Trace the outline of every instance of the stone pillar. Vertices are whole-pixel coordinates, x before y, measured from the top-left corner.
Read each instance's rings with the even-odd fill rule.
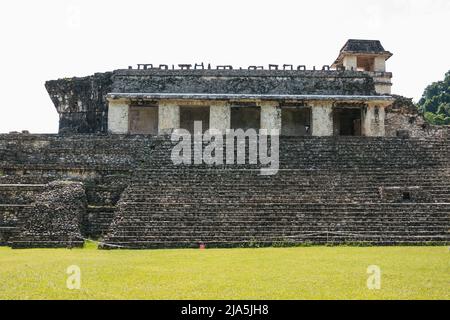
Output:
[[[123,100],[110,100],[108,107],[108,132],[115,134],[127,134],[129,131],[129,107],[128,103]]]
[[[344,66],[346,70],[352,70],[352,69],[356,71],[357,69],[357,56],[353,55],[348,55],[343,58],[343,66]]]
[[[375,84],[375,90],[378,94],[385,95],[390,95],[391,93],[392,81],[391,83],[392,73],[378,72],[373,74],[375,75],[373,76]]]
[[[180,128],[180,109],[178,105],[174,103],[165,101],[160,101],[159,105],[158,118],[158,131],[160,135],[171,134],[174,129]]]
[[[261,123],[260,128],[268,130],[269,135],[271,130],[278,130],[281,134],[281,109],[278,102],[266,101],[258,103],[261,108]]]
[[[230,105],[224,102],[212,102],[210,106],[210,129],[214,129],[219,130],[224,133],[228,129],[231,127],[231,110]]]
[[[374,58],[374,71],[377,72],[385,72],[386,70],[386,58],[383,56],[378,56]]]
[[[312,106],[312,136],[333,136],[333,115],[332,110],[333,110],[331,102],[315,102],[311,104]]]
[[[373,103],[368,103],[364,111],[363,119],[362,124],[362,131],[364,136],[381,137],[385,136],[385,107],[377,105]]]

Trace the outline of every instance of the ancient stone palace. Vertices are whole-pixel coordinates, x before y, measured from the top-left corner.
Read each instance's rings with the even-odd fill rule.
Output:
[[[313,244],[441,244],[449,242],[450,213],[450,148],[448,127],[428,125],[409,99],[391,93],[392,76],[385,63],[393,55],[377,40],[348,40],[332,64],[312,67],[296,64],[237,67],[204,63],[168,65],[144,64],[81,78],[70,78],[48,81],[45,85],[60,117],[59,134],[36,135],[25,132],[0,135],[0,243],[16,248],[81,246],[86,239],[99,239],[102,248],[136,248],[274,246]],[[260,175],[261,163],[175,163],[171,157],[174,147],[173,133],[180,129],[194,134],[195,123],[200,123],[202,133],[212,129],[223,134],[231,130],[265,129],[270,134],[277,134],[277,159],[279,167],[274,175]],[[239,145],[224,145],[214,152],[235,152]],[[252,157],[248,148],[246,158]]]
[[[170,66],[164,65],[157,66],[142,64],[136,69],[131,68],[80,79],[70,79],[47,82],[47,88],[61,117],[61,132],[107,132],[119,134],[164,134],[178,128],[192,129],[193,120],[203,121],[204,129],[252,128],[277,129],[285,136],[321,136],[344,135],[385,136],[385,110],[394,100],[391,95],[391,73],[385,71],[385,62],[392,54],[384,49],[378,41],[360,41],[350,40],[341,51],[332,66],[324,66],[317,70],[306,70],[305,66],[284,65],[254,66],[236,69],[231,66],[215,66],[203,64]]]

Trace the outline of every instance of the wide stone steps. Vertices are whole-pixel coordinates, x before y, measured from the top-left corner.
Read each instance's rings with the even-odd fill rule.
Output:
[[[0,184],[0,204],[28,204],[33,203],[35,195],[43,191],[46,185],[38,184]]]
[[[323,223],[328,224],[339,223],[343,221],[353,223],[358,222],[376,224],[380,219],[384,220],[383,224],[391,222],[398,223],[411,224],[425,222],[430,224],[448,221],[450,217],[445,218],[441,216],[431,216],[419,217],[420,213],[417,213],[417,216],[411,216],[416,219],[412,221],[406,215],[403,219],[389,216],[367,216],[363,215],[345,216],[337,216],[332,217],[327,215],[311,214],[307,215],[277,216],[272,216],[249,214],[247,216],[243,214],[239,216],[204,214],[187,214],[181,212],[165,216],[163,215],[156,216],[149,213],[149,217],[131,215],[120,225],[124,227],[128,225],[133,226],[137,222],[149,224],[156,223],[161,225],[168,224],[176,225],[178,224],[195,225],[221,223],[221,225],[225,224],[240,223],[250,224],[254,222],[282,224],[300,220],[304,224],[312,223],[317,224]],[[186,219],[192,219],[191,223]]]
[[[292,222],[296,222],[305,225],[315,225],[324,224],[328,225],[344,223],[351,223],[355,224],[362,223],[366,223],[374,226],[391,224],[404,225],[420,225],[425,226],[429,225],[433,227],[440,223],[449,222],[450,216],[447,216],[447,218],[434,216],[425,218],[411,217],[415,218],[412,222],[409,217],[401,218],[377,216],[343,216],[337,217],[306,215],[273,217],[250,215],[247,217],[244,215],[238,217],[222,215],[184,215],[179,214],[177,218],[174,214],[174,217],[154,216],[148,217],[130,216],[125,222],[121,223],[121,227],[132,226],[138,228],[145,228],[150,225],[158,225],[162,227],[169,225],[175,226],[180,224],[185,225],[212,225],[216,224],[221,226],[231,224],[251,224],[257,222],[263,224],[278,225],[283,224],[287,225]],[[136,226],[135,223],[145,223],[145,226]],[[186,219],[192,219],[191,223]],[[382,218],[383,222],[379,222]]]
[[[8,245],[10,242],[10,240],[17,236],[24,218],[24,217],[28,216],[29,212],[33,207],[29,205],[17,204],[0,204],[0,245]]]
[[[255,208],[262,208],[265,210],[275,210],[280,212],[280,209],[292,209],[295,211],[299,211],[303,208],[307,210],[346,211],[359,211],[361,210],[369,212],[383,212],[396,210],[401,211],[414,209],[414,208],[427,210],[431,209],[435,210],[440,208],[447,209],[448,203],[410,203],[406,202],[402,203],[376,203],[364,202],[352,204],[328,203],[313,202],[313,203],[298,201],[295,195],[289,203],[263,202],[237,203],[228,201],[224,198],[212,199],[207,203],[203,203],[202,206],[197,206],[198,202],[182,203],[178,203],[178,206],[157,201],[137,202],[132,201],[120,203],[119,206],[124,206],[132,208],[141,208],[148,209],[149,212],[154,212],[154,209],[159,207],[164,208],[169,207],[175,209],[185,208],[184,209],[192,208],[196,210],[207,210],[216,212],[221,209],[226,210],[230,208],[246,210],[252,210]]]
[[[450,144],[447,140],[352,137],[280,137],[280,171],[274,176],[260,176],[259,165],[227,165],[219,167],[205,165],[189,166],[174,166],[170,156],[174,145],[168,137],[104,135],[78,135],[68,136],[46,135],[0,135],[0,184],[44,184],[54,180],[77,179],[85,182],[89,207],[84,221],[86,236],[103,237],[114,244],[140,248],[167,247],[198,247],[198,242],[207,238],[208,246],[250,246],[253,242],[251,235],[264,245],[280,242],[356,242],[382,244],[405,243],[446,242],[449,225],[450,179]],[[27,203],[32,191],[4,190],[0,190],[2,202]],[[409,203],[400,197],[404,191],[410,191],[413,196]],[[48,239],[47,246],[62,245],[57,239]],[[34,246],[25,236],[19,246]],[[307,232],[321,232],[327,228],[328,235],[315,234],[307,237]],[[382,198],[379,191],[384,187],[391,196]],[[330,231],[345,231],[347,235],[330,235]],[[120,234],[126,237],[121,240],[114,236]],[[34,242],[44,246],[44,239]],[[293,233],[289,238],[284,230]]]
[[[358,203],[368,201],[372,203],[383,202],[377,194],[369,195],[365,194],[363,195],[343,193],[338,193],[334,195],[298,194],[296,200],[307,202],[311,202],[314,201],[320,203],[328,202],[345,203]],[[192,198],[186,197],[161,197],[156,199],[149,197],[128,197],[124,202],[145,203],[156,205],[161,204],[210,204],[212,205],[219,202],[215,200],[223,195],[214,195],[214,199],[201,197],[198,195],[192,194]],[[243,196],[242,197],[236,196],[227,198],[227,202],[244,201],[249,204],[265,202],[271,204],[282,204],[292,202],[292,198],[284,197],[268,197],[263,195],[260,197],[257,195],[251,198]],[[438,195],[434,195],[436,203],[450,200],[446,197],[438,197]],[[223,199],[218,203],[226,203]],[[192,200],[195,196],[198,200]]]
[[[450,203],[444,204],[363,204],[349,205],[327,204],[303,204],[293,203],[281,206],[274,206],[270,204],[238,205],[220,203],[211,208],[198,207],[194,204],[184,207],[180,205],[176,208],[172,205],[155,206],[149,203],[145,204],[122,203],[122,209],[127,209],[127,215],[115,220],[109,234],[104,240],[106,248],[112,248],[116,245],[134,248],[155,248],[162,244],[171,247],[197,247],[201,242],[210,247],[226,247],[235,242],[242,246],[261,245],[272,245],[278,242],[288,242],[292,244],[308,242],[316,243],[363,242],[374,244],[380,244],[438,242],[445,243],[449,241],[450,211]],[[158,211],[162,208],[169,208],[169,211]]]
[[[435,172],[420,172],[416,175],[386,174],[354,171],[328,174],[321,171],[307,172],[297,170],[288,174],[282,172],[274,176],[264,177],[246,172],[239,173],[208,170],[197,170],[192,169],[179,172],[175,170],[149,171],[139,171],[133,184],[122,196],[122,202],[187,203],[207,203],[214,199],[227,199],[227,201],[263,202],[280,203],[292,201],[293,194],[298,201],[335,202],[347,203],[364,202],[383,202],[380,193],[381,189],[398,188],[397,194],[406,191],[415,190],[425,198],[419,201],[438,202],[450,202],[450,178],[446,171],[441,172],[442,177],[434,178]]]
[[[213,230],[209,232],[200,230],[199,231],[181,232],[173,235],[169,235],[161,233],[149,234],[139,234],[139,241],[171,241],[179,239],[196,243],[221,240],[222,241],[232,240],[247,241],[251,241],[257,239],[262,239],[276,241],[279,239],[291,239],[300,238],[313,239],[317,237],[323,237],[327,235],[331,235],[357,239],[358,237],[367,239],[372,238],[378,239],[389,238],[397,238],[402,237],[409,240],[420,238],[439,239],[449,241],[450,237],[446,235],[429,232],[419,232],[416,230],[409,230],[391,231],[381,234],[378,230],[360,231],[355,231],[351,232],[347,231],[320,230],[314,231],[291,231],[283,230],[275,232],[256,230],[249,230],[246,232],[240,231],[237,237],[236,230],[224,231]],[[137,237],[132,234],[119,234],[114,237],[115,242],[123,242],[133,240]],[[103,242],[108,243],[108,239]]]
[[[443,235],[448,232],[448,228],[436,227],[429,227],[424,224],[420,226],[415,226],[403,225],[405,226],[391,225],[375,226],[365,227],[363,223],[358,224],[353,222],[348,222],[339,224],[340,228],[335,228],[335,224],[330,224],[316,225],[312,223],[298,226],[294,228],[287,225],[277,225],[273,224],[266,227],[261,226],[257,228],[249,224],[236,224],[235,226],[223,225],[206,226],[200,224],[195,226],[187,225],[181,225],[177,228],[172,228],[166,225],[159,227],[155,224],[145,228],[137,229],[130,227],[126,227],[110,235],[108,239],[115,239],[119,236],[139,237],[146,235],[158,236],[161,235],[167,236],[184,234],[186,235],[205,234],[219,234],[227,232],[233,234],[237,237],[247,234],[257,235],[261,233],[267,233],[276,236],[282,233],[304,233],[306,234],[325,231],[338,231],[351,234],[356,233],[377,232],[380,236],[396,232],[405,235],[412,234],[424,234]],[[292,220],[292,223],[299,223]],[[190,227],[190,231],[185,229]]]
[[[339,245],[346,244],[355,245],[372,245],[374,244],[387,246],[392,245],[431,245],[440,244],[448,242],[448,238],[439,236],[435,237],[417,237],[405,238],[404,236],[390,237],[367,236],[363,237],[347,236],[338,236],[334,235],[322,236],[308,236],[293,238],[280,238],[275,240],[272,238],[254,238],[247,240],[237,240],[233,237],[225,239],[221,238],[217,239],[211,239],[206,243],[206,247],[215,248],[250,247],[279,246],[312,245],[334,244]],[[196,241],[180,239],[154,239],[151,241],[145,241],[131,238],[111,243],[105,243],[101,244],[100,248],[105,249],[115,249],[119,248],[130,249],[149,249],[172,248],[199,248],[199,245],[205,245],[204,241],[197,239]]]
[[[374,243],[373,239],[367,240],[362,239],[354,240],[353,238],[337,237],[317,237],[312,241],[308,240],[296,239],[293,241],[286,240],[278,241],[266,240],[268,241],[261,240],[249,242],[247,241],[236,241],[230,240],[225,242],[223,241],[208,242],[208,247],[215,248],[228,248],[251,247],[268,247],[272,246],[277,247],[294,246],[303,243],[303,245],[340,245],[345,244],[363,246],[370,246]],[[146,250],[144,249],[177,248],[199,248],[199,244],[188,241],[177,240],[175,241],[167,241],[163,242],[159,241],[149,242],[144,241],[118,242],[111,244],[104,244],[100,245],[100,249],[116,249],[120,248],[125,249],[139,249]],[[413,240],[397,239],[386,239],[378,240],[376,244],[386,246],[396,246],[400,245],[409,246],[423,245],[425,244],[429,245],[440,244],[443,240],[432,238],[422,238]]]

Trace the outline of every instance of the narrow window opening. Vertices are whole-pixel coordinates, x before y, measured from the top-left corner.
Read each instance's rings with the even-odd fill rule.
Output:
[[[411,196],[410,192],[403,192],[403,201],[408,202],[406,201],[411,201]]]

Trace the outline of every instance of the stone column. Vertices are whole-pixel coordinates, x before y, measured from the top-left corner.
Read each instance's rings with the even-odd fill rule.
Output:
[[[180,128],[180,109],[178,105],[174,103],[166,101],[160,101],[159,105],[158,120],[158,131],[160,135],[171,134],[174,129]]]
[[[346,70],[352,70],[352,69],[356,71],[357,69],[357,56],[353,55],[348,55],[343,58],[343,66],[344,66]]]
[[[377,72],[385,72],[386,70],[386,58],[383,56],[378,56],[374,58],[374,71]]]
[[[381,137],[385,136],[385,110],[384,106],[381,106],[374,103],[368,103],[366,107],[363,115],[362,124],[362,131],[364,136]]]
[[[332,102],[315,102],[311,103],[312,115],[312,136],[333,136],[333,123]]]
[[[210,129],[214,129],[219,130],[225,134],[225,131],[231,127],[231,110],[230,106],[225,102],[212,102],[210,106]]]
[[[271,130],[279,130],[281,133],[281,110],[278,102],[268,101],[259,102],[259,106],[261,107],[261,123],[260,128],[268,130],[269,135]]]
[[[129,105],[126,101],[122,100],[110,100],[108,107],[108,132],[115,134],[127,134],[129,131]]]

